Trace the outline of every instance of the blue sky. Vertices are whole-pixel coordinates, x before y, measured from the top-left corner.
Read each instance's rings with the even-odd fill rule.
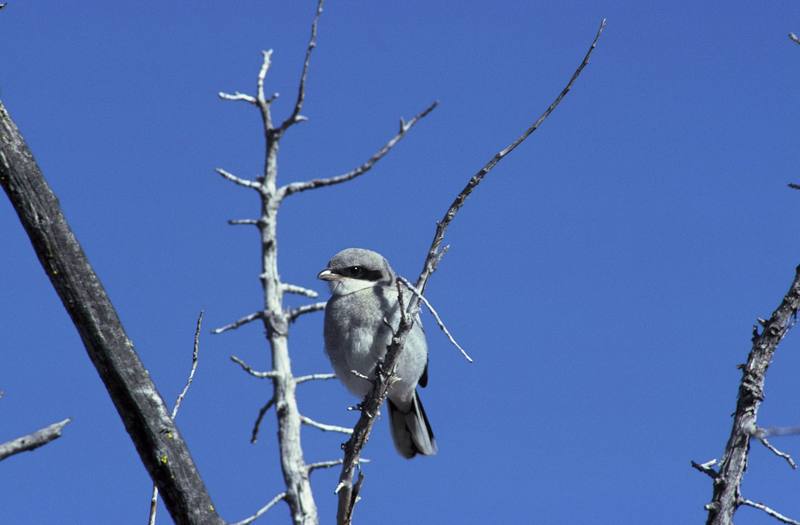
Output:
[[[325,291],[314,277],[337,250],[352,245],[380,250],[409,279],[417,277],[436,222],[463,184],[490,156],[517,136],[552,100],[578,65],[603,16],[609,24],[591,63],[568,97],[539,131],[497,168],[467,203],[449,231],[450,252],[429,284],[429,297],[476,362],[467,365],[428,319],[431,382],[422,395],[440,446],[438,456],[406,461],[395,454],[383,420],[364,454],[372,459],[356,517],[360,523],[642,523],[702,523],[712,486],[688,464],[719,457],[728,435],[738,381],[755,317],[768,317],[788,287],[798,260],[797,225],[800,193],[785,188],[797,175],[800,50],[785,34],[800,30],[800,6],[795,2],[532,2],[327,2],[309,80],[305,124],[293,128],[281,144],[280,175],[282,182],[340,174],[361,163],[396,130],[399,116],[410,117],[435,99],[442,104],[369,174],[353,183],[294,196],[280,210],[280,273],[285,280]],[[225,225],[227,219],[254,217],[256,197],[217,177],[215,167],[254,177],[262,165],[260,128],[253,108],[216,99],[217,91],[253,91],[262,49],[275,49],[267,90],[283,93],[275,108],[278,119],[289,113],[315,3],[310,2],[67,2],[14,0],[1,14],[0,96],[26,137],[159,389],[171,404],[186,378],[196,313],[206,310],[200,367],[178,421],[221,515],[232,522],[250,514],[282,489],[271,413],[257,445],[247,443],[256,409],[270,396],[268,384],[245,375],[227,359],[234,353],[261,369],[269,366],[264,339],[256,324],[220,337],[208,332],[259,306],[258,243],[253,230]],[[0,467],[0,523],[144,523],[150,482],[101,383],[6,199],[0,199],[0,329],[3,354],[0,370],[0,442],[70,416],[63,438],[41,450],[7,460]],[[798,519],[800,478],[782,460],[754,445],[742,493]],[[781,345],[769,373],[761,425],[800,425],[797,385],[800,349],[793,332]],[[351,425],[353,398],[333,382],[300,387],[300,410],[318,420]],[[322,347],[322,316],[302,318],[292,329],[290,345],[296,373],[329,371]],[[308,461],[337,458],[342,437],[306,428],[303,445]],[[314,473],[313,484],[324,523],[333,522],[336,471]],[[741,509],[737,523],[774,523],[756,510]],[[800,457],[799,438],[783,437],[773,444]],[[289,516],[278,506],[264,522],[280,523]]]

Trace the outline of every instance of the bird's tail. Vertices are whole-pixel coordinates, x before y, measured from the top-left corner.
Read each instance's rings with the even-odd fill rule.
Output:
[[[391,432],[395,446],[399,453],[406,458],[413,458],[416,454],[433,455],[437,453],[437,447],[431,427],[416,390],[407,411],[402,410],[390,400],[387,400]]]

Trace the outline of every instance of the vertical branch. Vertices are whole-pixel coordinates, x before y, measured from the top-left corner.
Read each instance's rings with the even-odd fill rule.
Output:
[[[277,214],[284,195],[277,190],[279,144],[284,132],[293,124],[302,120],[300,113],[304,99],[311,54],[316,45],[318,20],[322,12],[323,0],[318,1],[298,89],[298,97],[291,115],[284,123],[277,127],[272,124],[271,105],[276,99],[276,94],[269,98],[265,97],[264,84],[271,60],[272,51],[264,52],[263,63],[258,75],[256,97],[238,94],[220,96],[229,100],[244,100],[255,104],[261,113],[265,142],[263,172],[257,181],[249,181],[244,185],[258,191],[260,198],[260,217],[252,223],[258,228],[261,247],[261,272],[259,276],[263,292],[263,314],[257,317],[263,322],[271,352],[272,368],[269,374],[273,387],[273,401],[277,419],[280,460],[286,491],[282,497],[288,504],[293,522],[297,524],[317,524],[319,520],[301,444],[301,420],[296,397],[296,381],[292,371],[288,345],[288,329],[293,314],[283,306],[283,295],[285,291],[292,291],[292,287],[281,282],[278,267]],[[242,185],[230,176],[226,178]]]
[[[757,433],[757,416],[759,407],[764,397],[765,376],[773,355],[778,345],[795,321],[800,302],[800,266],[798,266],[791,286],[778,307],[773,313],[769,320],[763,322],[761,334],[755,326],[752,341],[752,347],[746,363],[742,367],[742,378],[739,386],[737,402],[732,428],[718,471],[713,476],[713,492],[712,501],[705,507],[708,512],[707,525],[730,525],[737,508],[744,503],[740,490],[742,479],[747,466],[751,437]]]

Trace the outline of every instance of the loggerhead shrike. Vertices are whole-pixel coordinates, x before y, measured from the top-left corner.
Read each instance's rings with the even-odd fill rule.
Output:
[[[384,318],[393,326],[398,326],[400,317],[395,274],[386,259],[374,251],[356,248],[348,248],[336,254],[317,277],[328,282],[332,296],[326,304],[324,330],[325,348],[338,378],[352,393],[363,398],[371,389],[371,383],[352,372],[374,379],[376,364],[384,358],[393,333],[385,323]],[[426,386],[428,357],[426,340],[418,316],[398,359],[396,374],[400,379],[390,387],[387,401],[391,432],[396,449],[406,458],[413,458],[416,454],[433,455],[438,451],[432,430],[416,390],[417,385]],[[412,292],[408,288],[404,298],[410,298]]]

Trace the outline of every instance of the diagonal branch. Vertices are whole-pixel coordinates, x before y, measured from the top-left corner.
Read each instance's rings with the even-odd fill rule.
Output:
[[[783,523],[790,525],[800,525],[800,521],[797,521],[790,518],[761,503],[746,499],[740,499],[738,504],[752,507],[761,510],[772,517]]]
[[[0,182],[26,231],[40,262],[80,335],[89,356],[104,384],[150,476],[158,486],[173,520],[178,524],[222,524],[189,452],[162,399],[125,332],[115,308],[63,215],[57,198],[45,180],[32,154],[4,106],[0,102]]]
[[[322,423],[312,419],[304,415],[300,415],[301,422],[306,425],[311,426],[320,430],[328,432],[336,432],[343,433],[348,435],[353,433],[353,429],[350,428]]]
[[[259,311],[247,315],[233,322],[219,328],[212,330],[212,334],[220,334],[227,331],[236,329],[243,325],[251,322],[265,317],[265,313],[263,311]]]
[[[71,420],[68,418],[50,425],[35,432],[12,440],[5,443],[0,444],[0,461],[19,453],[36,449],[60,437],[63,429]]]
[[[275,378],[279,373],[275,371],[259,371],[254,369],[249,365],[235,355],[230,356],[231,361],[239,365],[244,371],[253,376],[259,378]]]
[[[216,168],[216,172],[225,179],[230,181],[240,186],[249,188],[257,190],[261,190],[262,186],[259,182],[241,178],[236,176],[225,170],[221,168]]]
[[[443,217],[437,224],[437,228],[422,271],[416,283],[416,289],[423,293],[428,280],[433,271],[432,262],[438,257],[439,249],[443,241],[446,229],[466,200],[489,172],[504,158],[536,131],[555,109],[569,92],[577,79],[587,65],[600,37],[606,26],[606,19],[603,19],[592,43],[582,61],[566,85],[555,99],[534,123],[521,135],[517,139],[494,155],[469,181],[450,206]]]
[[[417,296],[420,301],[426,306],[434,318],[437,324],[442,331],[448,338],[451,343],[457,348],[468,362],[472,363],[474,361],[471,357],[455,339],[440,317],[438,313],[431,304],[408,280],[401,276],[398,276],[398,280],[407,286],[412,293]],[[438,262],[436,264],[438,267]]]
[[[384,373],[377,373],[371,390],[361,405],[361,416],[353,430],[353,434],[344,447],[345,455],[337,489],[339,500],[337,519],[338,525],[350,525],[352,516],[352,511],[363,477],[359,476],[357,482],[353,484],[353,475],[361,452],[369,437],[379,408],[386,397],[393,380],[394,373],[400,354],[413,325],[413,320],[419,310],[419,297],[413,294],[404,310],[413,315],[401,316],[400,325],[394,333],[382,366]],[[593,40],[582,61],[562,91],[539,118],[519,137],[508,146],[499,152],[477,173],[472,177],[465,188],[461,191],[437,225],[434,237],[415,287],[421,295],[442,254],[440,248],[447,228],[467,198],[489,172],[504,158],[536,130],[553,111],[570,90],[588,62],[606,25],[607,20],[603,19]]]
[[[733,516],[739,503],[740,486],[747,466],[750,440],[757,428],[757,413],[763,399],[766,372],[777,346],[794,323],[800,303],[800,266],[797,266],[793,280],[788,291],[777,308],[765,323],[761,334],[755,327],[752,340],[752,347],[746,363],[742,367],[742,378],[739,386],[737,402],[732,429],[718,471],[718,478],[713,484],[713,492],[712,501],[705,506],[708,512],[707,525],[731,525]]]
[[[309,190],[346,182],[366,173],[379,161],[390,152],[395,145],[406,135],[417,122],[426,116],[437,107],[438,102],[434,102],[421,112],[413,117],[410,121],[406,122],[401,121],[400,131],[386,143],[365,162],[356,168],[344,174],[328,178],[318,179],[314,179],[310,181],[290,183],[282,187],[279,191],[281,198],[297,193]]]
[[[265,513],[280,501],[284,500],[287,496],[287,492],[282,492],[276,496],[260,509],[256,513],[249,517],[239,521],[230,525],[248,525],[253,522]]]
[[[181,406],[182,402],[186,395],[193,381],[197,368],[199,360],[199,339],[204,313],[202,310],[197,319],[194,335],[194,339],[191,368],[186,382],[183,388],[179,394],[176,400],[171,413],[171,418],[175,421]],[[159,493],[158,488],[154,483],[152,488],[150,510],[148,525],[155,525],[157,512],[157,505]]]
[[[306,91],[306,83],[310,64],[311,54],[316,47],[318,22],[323,10],[323,6],[324,0],[318,0],[316,12],[311,27],[311,33],[307,47],[298,89],[298,93],[295,105],[291,115],[281,124],[280,129],[281,133],[296,123],[302,122],[305,118],[300,114],[305,99]]]

